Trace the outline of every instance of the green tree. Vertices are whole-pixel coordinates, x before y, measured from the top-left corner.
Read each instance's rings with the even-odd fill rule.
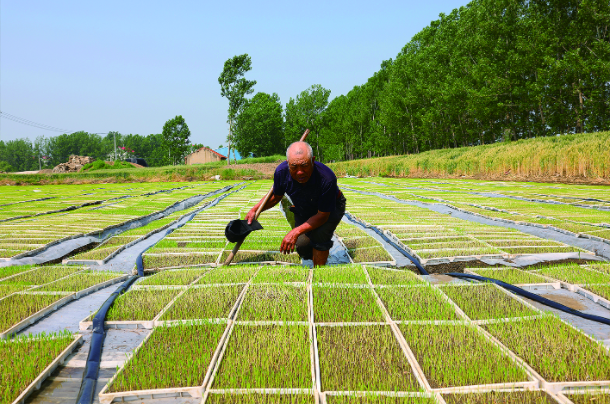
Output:
[[[234,146],[240,153],[244,157],[252,153],[257,157],[267,156],[275,154],[281,154],[284,150],[284,142],[282,105],[278,96],[275,92],[271,95],[265,93],[259,92],[252,99],[247,101],[242,109],[242,111],[237,117],[235,127]]]
[[[246,72],[251,70],[251,58],[246,54],[242,54],[229,59],[225,62],[223,70],[217,81],[221,86],[221,96],[226,97],[229,102],[228,114],[229,134],[227,138],[228,144],[228,157],[230,157],[231,145],[234,140],[233,135],[235,121],[246,101],[245,96],[254,92],[255,79],[251,81],[246,80],[244,76]],[[227,164],[230,164],[230,158],[227,159]]]
[[[168,151],[169,160],[173,166],[181,162],[189,149],[190,139],[190,131],[184,119],[180,114],[174,118],[169,120],[164,124],[162,133],[164,144]]]

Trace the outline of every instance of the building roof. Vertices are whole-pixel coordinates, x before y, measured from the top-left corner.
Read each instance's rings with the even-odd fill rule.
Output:
[[[200,151],[205,150],[209,151],[215,154],[221,158],[222,158],[226,159],[227,157],[205,146],[195,151],[195,153]]]

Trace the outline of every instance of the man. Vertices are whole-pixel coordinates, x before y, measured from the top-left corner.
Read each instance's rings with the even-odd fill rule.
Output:
[[[286,155],[287,159],[276,168],[274,175],[273,193],[264,207],[263,211],[271,208],[281,201],[285,193],[290,197],[294,205],[291,209],[295,216],[295,227],[284,238],[280,248],[281,252],[287,254],[295,250],[304,259],[313,259],[314,266],[321,266],[325,265],[333,243],[331,239],[336,228],[345,213],[346,200],[337,185],[337,178],[330,168],[315,160],[311,146],[305,142],[295,142],[288,147]],[[256,212],[262,201],[251,209],[245,218],[251,224]]]

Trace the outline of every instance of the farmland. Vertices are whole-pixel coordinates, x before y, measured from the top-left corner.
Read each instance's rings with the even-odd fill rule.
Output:
[[[96,317],[106,329],[95,396],[102,403],[136,400],[148,403],[390,403],[610,403],[610,326],[554,310],[490,283],[447,276],[448,271],[495,279],[559,302],[577,302],[582,312],[610,318],[610,190],[599,186],[387,178],[339,178],[339,185],[347,199],[347,214],[336,230],[332,266],[314,268],[295,253],[281,254],[278,248],[290,228],[290,213],[278,205],[260,215],[261,230],[249,234],[230,266],[221,265],[235,246],[224,237],[226,223],[243,217],[267,193],[272,181],[240,181],[3,187],[0,213],[0,403],[76,402],[88,354]],[[102,304],[118,286],[129,283],[105,310]],[[80,304],[92,308],[78,319],[69,318]],[[58,332],[51,323],[58,321],[64,331]]]

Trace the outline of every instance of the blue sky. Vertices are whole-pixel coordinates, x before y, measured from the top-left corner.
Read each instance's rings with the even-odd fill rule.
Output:
[[[379,67],[383,60],[394,58],[410,38],[442,13],[467,4],[465,0],[396,1],[229,1],[225,2],[191,1],[162,2],[154,1],[56,1],[0,0],[0,111],[62,129],[96,132],[115,131],[145,135],[161,132],[164,123],[178,114],[184,117],[192,133],[191,141],[214,147],[225,143],[228,127],[226,120],[227,100],[220,96],[220,87],[217,80],[226,59],[245,52],[251,56],[253,69],[245,76],[258,81],[254,91],[277,92],[283,105],[313,84],[319,84],[331,90],[331,99],[366,81]],[[24,137],[53,136],[57,133],[26,126],[0,118],[0,141]]]

